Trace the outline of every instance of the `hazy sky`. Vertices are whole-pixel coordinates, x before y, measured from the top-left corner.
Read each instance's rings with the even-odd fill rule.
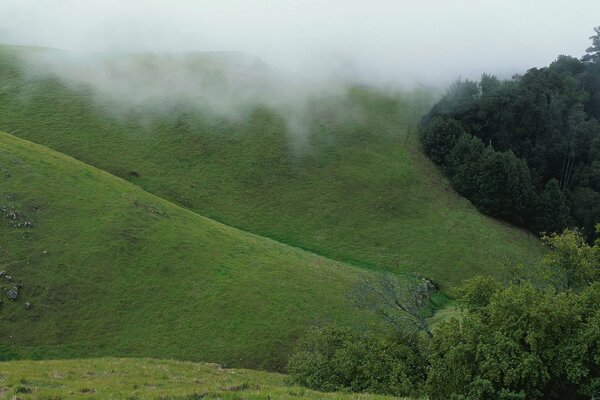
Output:
[[[242,51],[258,56],[275,67],[314,74],[334,74],[340,71],[351,72],[370,82],[422,82],[428,84],[443,84],[457,77],[476,77],[485,72],[507,75],[550,63],[558,54],[581,56],[588,46],[593,27],[600,25],[600,0],[510,0],[496,1],[474,0],[271,0],[0,0],[0,42],[84,50],[137,51],[174,51],[207,50]]]

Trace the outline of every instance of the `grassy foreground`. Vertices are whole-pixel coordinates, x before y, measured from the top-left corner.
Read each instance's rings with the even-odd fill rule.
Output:
[[[391,95],[356,88],[341,94],[310,99],[304,106],[302,115],[293,122],[300,126],[301,134],[290,128],[290,116],[266,106],[251,107],[233,118],[217,117],[204,113],[191,103],[116,105],[110,95],[97,93],[96,88],[51,75],[33,74],[23,56],[38,50],[4,46],[0,48],[0,129],[60,151],[132,182],[150,192],[215,220],[338,260],[369,268],[403,272],[416,271],[433,278],[446,288],[476,274],[501,276],[504,270],[503,258],[510,257],[512,262],[523,262],[543,252],[539,241],[525,232],[482,215],[467,201],[456,195],[447,181],[420,151],[416,139],[416,125],[432,100],[422,93]],[[164,77],[152,75],[151,67],[162,62],[160,56],[148,56],[116,78],[128,82],[122,77],[150,74],[149,84]],[[69,59],[73,54],[64,52],[57,59]],[[198,79],[202,79],[202,67],[188,73],[198,72]],[[288,98],[296,95],[291,92],[283,94]],[[110,88],[122,92],[121,86]]]
[[[42,361],[24,361],[0,363],[0,398],[12,399],[14,395],[21,399],[137,399],[177,399],[181,400],[204,399],[265,399],[352,399],[377,400],[392,399],[392,397],[358,394],[324,393],[316,392],[298,387],[285,386],[285,376],[279,374],[247,370],[222,369],[219,365],[145,359],[93,359],[87,360]]]
[[[364,326],[370,320],[352,306],[347,297],[353,284],[364,271],[217,223],[143,191],[134,185],[54,151],[6,134],[0,134],[0,267],[10,278],[0,276],[0,359],[25,358],[74,358],[100,356],[142,356],[216,362],[230,366],[281,368],[295,339],[310,326],[333,322],[343,325]],[[15,302],[8,299],[8,291],[16,286],[20,295]]]

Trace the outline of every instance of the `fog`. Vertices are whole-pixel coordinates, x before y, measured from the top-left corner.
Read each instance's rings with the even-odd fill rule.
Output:
[[[271,66],[303,76],[323,78],[342,77],[378,85],[424,85],[443,86],[458,77],[476,78],[484,72],[506,77],[531,67],[547,65],[559,54],[582,56],[594,26],[600,25],[600,1],[594,0],[496,0],[424,0],[416,1],[392,0],[132,0],[0,0],[0,42],[90,51],[132,52],[236,51],[259,57]]]
[[[62,49],[70,52],[48,50],[24,51],[25,73],[31,79],[51,75],[68,85],[93,89],[94,97],[113,113],[130,112],[132,107],[154,107],[145,119],[183,104],[219,117],[241,118],[256,105],[266,105],[284,116],[293,145],[302,149],[307,141],[307,107],[311,99],[320,96],[343,96],[349,83],[368,85],[389,91],[424,88],[440,91],[458,77],[476,79],[484,72],[507,78],[531,67],[547,65],[560,54],[582,56],[588,46],[593,27],[600,24],[600,1],[506,0],[502,1],[466,0],[443,1],[365,0],[93,0],[0,0],[0,43]],[[338,110],[344,118],[360,118],[360,110]]]

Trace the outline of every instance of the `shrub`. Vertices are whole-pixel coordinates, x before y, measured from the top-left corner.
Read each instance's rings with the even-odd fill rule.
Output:
[[[426,357],[416,337],[407,342],[395,337],[382,337],[374,335],[361,335],[350,330],[331,327],[310,330],[306,336],[300,340],[288,363],[288,368],[290,383],[302,385],[315,390],[328,391],[343,391],[364,392],[402,396],[420,395],[427,371]]]
[[[454,291],[456,296],[460,299],[461,303],[469,310],[476,310],[488,305],[493,295],[503,288],[495,279],[488,277],[477,276],[466,281]]]
[[[600,368],[598,318],[598,301],[600,297],[600,287],[596,284],[587,288],[580,294],[571,291],[559,292],[551,288],[537,288],[527,281],[495,292],[487,305],[469,313],[462,320],[454,319],[440,323],[436,330],[429,349],[431,367],[427,382],[428,394],[432,400],[451,399],[477,400],[492,399],[589,399],[591,394],[597,395],[600,384],[599,374]]]

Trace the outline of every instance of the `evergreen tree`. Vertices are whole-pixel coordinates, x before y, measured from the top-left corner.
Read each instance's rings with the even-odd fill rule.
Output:
[[[455,120],[451,118],[447,119],[436,117],[430,121],[424,129],[422,129],[421,138],[424,151],[435,163],[443,167],[447,166],[449,153],[455,145],[459,138],[464,132],[462,126]]]
[[[566,198],[563,192],[560,188],[559,183],[556,179],[551,179],[545,186],[544,191],[538,196],[533,224],[532,225],[535,232],[540,233],[545,232],[549,233],[560,232],[568,225],[569,209]]]
[[[485,152],[485,147],[483,143],[480,139],[468,134],[463,134],[459,139],[454,147],[451,151],[448,160],[448,171],[455,189],[462,195],[468,198],[474,198],[478,192],[478,176],[481,170],[480,162]]]
[[[478,192],[474,199],[475,205],[488,215],[501,218],[522,225],[526,216],[526,212],[530,199],[531,188],[530,172],[525,162],[517,158],[511,151],[505,152],[496,152],[489,146],[484,153],[480,165],[480,170],[477,181]]]
[[[592,40],[592,45],[586,51],[587,54],[582,58],[583,61],[593,63],[600,63],[600,26],[595,28],[594,27],[595,34],[589,38]]]
[[[594,225],[600,221],[600,123],[600,27],[596,27],[587,55],[580,60],[570,56],[560,56],[548,67],[531,69],[504,82],[484,73],[479,83],[457,80],[423,120],[421,130],[424,151],[444,170],[459,193],[465,196],[484,213],[523,225],[535,232],[556,232],[570,224],[582,227],[589,241],[595,237]],[[481,150],[482,144],[488,147],[485,151]]]

